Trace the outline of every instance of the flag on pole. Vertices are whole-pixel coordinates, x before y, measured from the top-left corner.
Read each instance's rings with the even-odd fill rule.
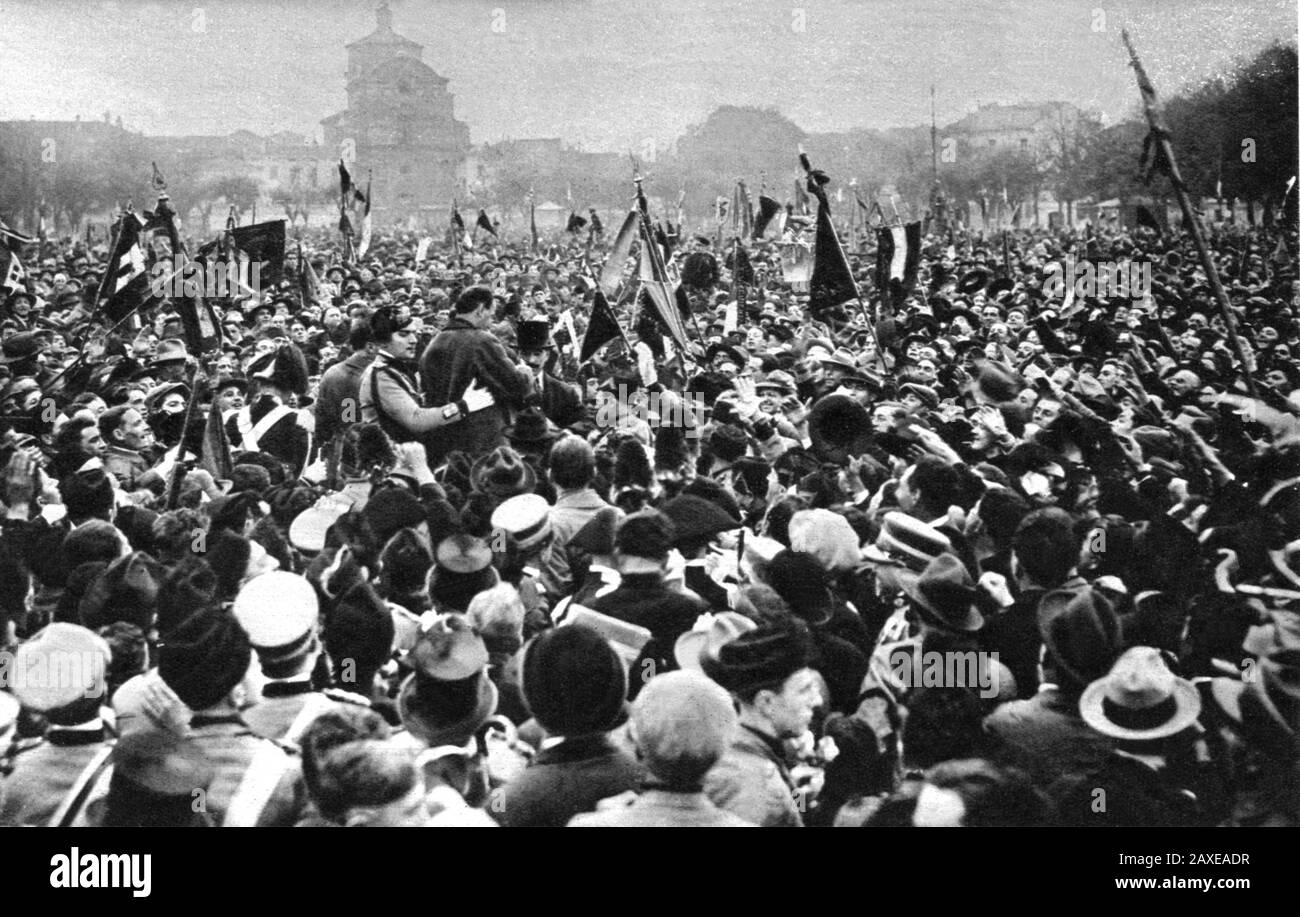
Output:
[[[586,219],[571,211],[566,224],[566,232],[575,234],[588,224]]]
[[[209,411],[205,425],[199,461],[199,466],[210,473],[214,480],[231,480],[234,465],[229,442],[225,429],[221,412],[215,403]]]
[[[598,289],[595,293],[592,311],[578,357],[580,363],[588,361],[606,344],[620,337],[622,333],[616,317],[602,290]]]
[[[101,302],[105,315],[114,323],[119,322],[145,302],[149,295],[149,286],[145,252],[141,243],[144,225],[140,216],[132,212],[126,212],[120,222],[117,244],[109,262],[101,287]]]
[[[824,184],[829,180],[823,173],[810,170],[807,184],[808,190],[818,201],[816,232],[812,273],[810,279],[808,309],[810,314],[820,320],[825,316],[832,316],[842,321],[848,318],[840,307],[845,301],[858,298],[858,292],[850,269],[834,228]]]
[[[530,190],[529,202],[530,206],[530,249],[531,253],[536,254],[539,247],[539,237],[535,215],[535,198]]]
[[[738,179],[733,194],[731,213],[733,234],[743,238],[748,238],[753,230],[753,218],[751,202],[743,179]]]
[[[300,301],[304,307],[319,302],[320,294],[320,282],[310,261],[306,259],[303,253],[301,240],[297,241],[297,254],[300,291]]]
[[[370,246],[372,235],[371,204],[371,181],[368,175],[367,190],[363,200],[365,205],[362,223],[361,237],[356,250],[356,258],[364,257]]]
[[[615,295],[622,279],[623,272],[633,243],[637,237],[637,229],[639,221],[639,214],[634,208],[627,215],[604,262],[599,279],[599,287],[608,298]]]
[[[918,221],[901,226],[885,227],[877,230],[877,254],[876,285],[885,303],[898,307],[914,286],[918,273],[921,242],[921,225]]]
[[[759,196],[759,211],[753,222],[752,238],[756,240],[762,239],[772,221],[781,211],[781,206],[777,201],[764,195]]]
[[[658,315],[661,323],[681,351],[687,351],[687,335],[679,307],[662,259],[662,251],[651,234],[643,195],[639,195],[639,202],[642,208],[639,222],[640,228],[641,252],[639,270],[639,276],[643,293]]]
[[[476,228],[480,228],[488,232],[493,236],[497,236],[497,232],[490,219],[484,209],[480,209],[476,222]]]
[[[26,271],[20,261],[17,254],[6,247],[0,247],[0,289],[13,292],[23,288]]]
[[[253,287],[251,264],[259,264],[258,276],[263,288],[277,286],[283,278],[286,243],[286,222],[282,219],[233,228],[229,233],[235,250],[233,254],[239,265],[239,277],[241,285]]]

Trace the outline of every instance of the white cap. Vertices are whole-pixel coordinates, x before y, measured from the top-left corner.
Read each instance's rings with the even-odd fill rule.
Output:
[[[248,635],[253,646],[260,648],[285,647],[300,640],[314,630],[319,616],[317,596],[312,586],[302,576],[282,571],[271,571],[256,577],[243,586],[233,604],[233,613]]]

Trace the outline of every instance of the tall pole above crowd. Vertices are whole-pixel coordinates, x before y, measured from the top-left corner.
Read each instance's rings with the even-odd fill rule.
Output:
[[[1162,104],[1133,46],[1126,28],[1122,33],[1122,39],[1128,51],[1142,98],[1145,113],[1150,130],[1143,156],[1151,156],[1151,168],[1163,171],[1168,177],[1183,215],[1184,222],[1195,243],[1201,263],[1218,306],[1233,348],[1242,367],[1244,382],[1251,398],[1258,397],[1257,387],[1253,377],[1254,363],[1243,347],[1227,295],[1222,285],[1215,262],[1208,249],[1201,224],[1189,198],[1175,158]]]

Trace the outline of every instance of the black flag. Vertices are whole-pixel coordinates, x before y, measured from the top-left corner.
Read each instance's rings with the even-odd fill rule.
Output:
[[[498,235],[496,230],[484,209],[480,209],[476,223],[476,226],[488,232],[494,236]]]
[[[231,236],[240,261],[247,259],[248,263],[260,262],[261,282],[266,287],[278,285],[283,276],[286,240],[284,220],[277,220],[231,229]]]
[[[1163,230],[1153,211],[1145,205],[1137,204],[1135,211],[1135,215],[1137,224],[1154,230],[1158,234],[1162,234]]]
[[[587,225],[587,220],[574,212],[570,212],[566,227],[566,232],[572,233],[576,233]]]
[[[847,320],[847,314],[839,307],[846,301],[857,298],[858,294],[851,272],[834,230],[828,200],[823,186],[827,180],[824,173],[809,170],[808,189],[818,200],[816,235],[814,250],[814,264],[810,282],[808,306],[809,314],[822,321],[827,315],[841,321]]]
[[[759,202],[759,211],[754,222],[752,239],[761,239],[772,221],[781,210],[781,205],[775,200],[764,195],[760,195]]]
[[[616,318],[603,293],[598,289],[595,294],[592,312],[579,354],[579,362],[586,362],[606,344],[620,337],[621,331]]]

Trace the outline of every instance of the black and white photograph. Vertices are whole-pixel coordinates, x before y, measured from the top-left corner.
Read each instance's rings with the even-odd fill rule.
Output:
[[[1105,828],[1089,880],[1106,889],[1263,890],[1237,833],[1170,846],[1122,830],[1300,826],[1300,213],[1296,0],[189,0],[2,0],[0,25],[0,825],[8,827],[848,827]],[[150,833],[55,832],[22,835],[49,850],[31,885],[151,895]],[[113,858],[118,835],[143,845]]]

